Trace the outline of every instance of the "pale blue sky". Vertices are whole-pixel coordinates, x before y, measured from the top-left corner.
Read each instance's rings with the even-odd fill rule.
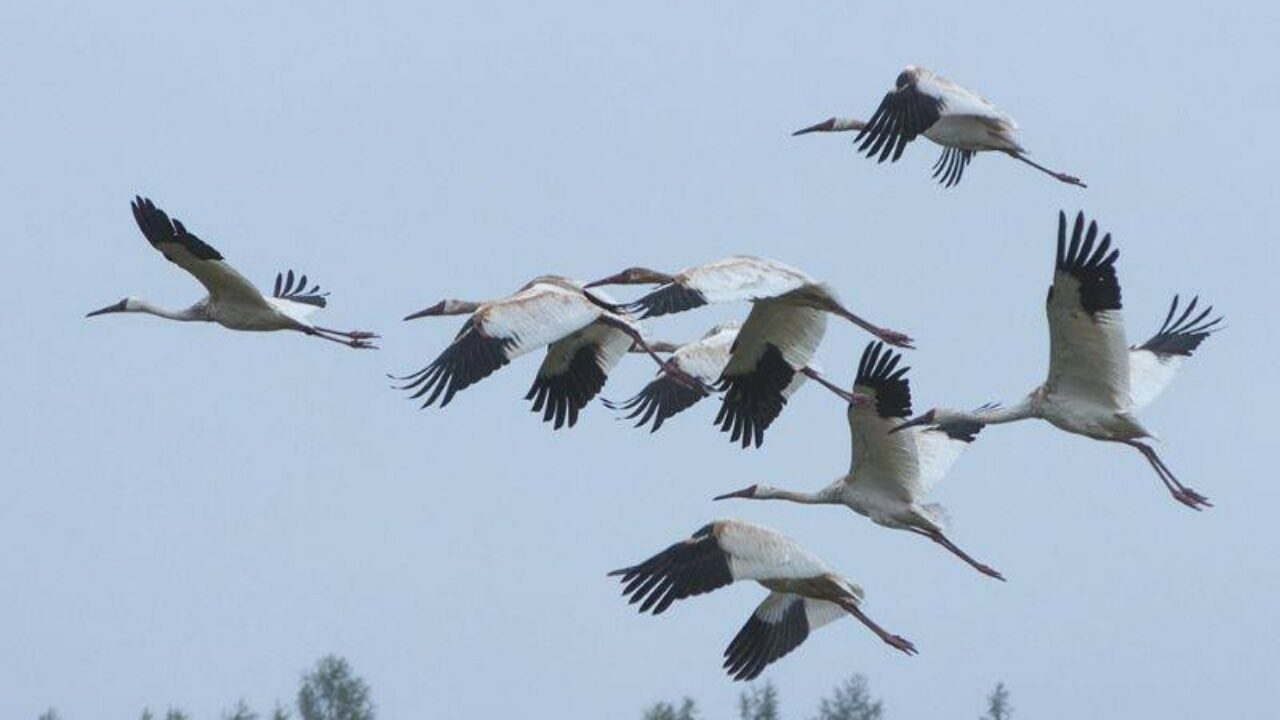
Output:
[[[761,595],[745,585],[687,602],[659,618],[636,616],[603,573],[655,551],[718,515],[742,516],[786,531],[866,586],[869,614],[920,647],[915,659],[893,653],[852,621],[828,627],[767,672],[795,718],[850,672],[865,672],[895,719],[973,716],[997,679],[1007,682],[1022,717],[1258,717],[1280,702],[1277,543],[1271,512],[1280,498],[1270,457],[1277,397],[1275,147],[1275,9],[1264,3],[879,3],[517,4],[147,3],[23,3],[0,8],[6,255],[0,451],[0,619],[0,718],[31,718],[52,703],[68,718],[125,717],[172,702],[210,719],[240,696],[261,709],[291,697],[300,671],[325,652],[342,653],[371,683],[384,718],[530,715],[626,719],[654,700],[693,694],[712,717],[729,718],[738,690],[719,670],[720,653]],[[457,330],[456,320],[399,323],[400,316],[446,297],[498,297],[544,271],[589,278],[639,263],[672,270],[739,251],[773,256],[833,282],[854,311],[919,339],[911,359],[917,408],[1015,399],[1042,379],[1048,347],[1041,303],[1051,274],[1056,211],[1085,209],[1116,237],[1131,334],[1154,331],[1173,292],[1200,293],[1229,319],[1145,418],[1163,436],[1166,461],[1217,506],[1197,515],[1171,501],[1138,454],[1026,424],[988,431],[938,490],[955,519],[954,539],[1010,578],[993,583],[917,537],[885,530],[840,509],[710,503],[710,496],[759,481],[810,490],[846,471],[849,448],[843,408],[825,392],[800,392],[757,453],[737,450],[711,428],[711,404],[675,419],[657,436],[631,431],[594,404],[572,432],[551,433],[521,401],[538,361],[528,357],[458,397],[447,410],[416,411],[382,376],[428,362]],[[82,318],[129,293],[184,307],[201,289],[146,246],[127,210],[135,192],[151,196],[260,284],[291,266],[333,292],[325,324],[381,330],[384,351],[362,354],[292,335],[249,335],[140,317]],[[958,189],[942,191],[927,176],[938,151],[919,142],[895,166],[875,166],[837,137],[788,135],[832,114],[868,114],[906,63],[921,64],[977,89],[1017,118],[1035,158],[1086,179],[1086,192],[1054,182],[1004,157],[977,157]],[[834,321],[819,361],[848,383],[866,334]],[[652,326],[655,336],[684,340],[746,308],[718,306]],[[638,359],[618,370],[605,395],[625,398],[652,374]]]

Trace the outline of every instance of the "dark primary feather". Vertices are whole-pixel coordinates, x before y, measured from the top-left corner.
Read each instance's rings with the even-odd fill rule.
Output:
[[[945,187],[949,188],[958,184],[964,171],[975,153],[970,150],[962,150],[957,148],[945,147],[940,157],[933,167],[934,171],[932,177],[936,179]]]
[[[887,159],[898,160],[907,144],[937,122],[941,115],[942,100],[919,92],[913,81],[888,93],[870,119],[854,140],[859,153],[865,153],[869,159],[879,155],[878,162],[883,162]]]
[[[713,532],[715,524],[708,524],[697,531],[690,538],[674,544],[640,564],[610,572],[608,576],[621,576],[620,582],[624,585],[623,595],[629,597],[630,604],[642,603],[638,610],[642,613],[651,611],[656,615],[666,610],[673,601],[716,590],[733,582],[728,556],[720,546]]]
[[[398,389],[406,390],[417,389],[409,398],[417,399],[430,392],[422,407],[431,406],[444,393],[439,407],[447,405],[456,393],[486,377],[510,362],[506,352],[516,344],[516,339],[489,337],[483,333],[473,319],[468,319],[454,341],[429,365],[416,373],[397,379],[410,381]]]
[[[1162,355],[1172,355],[1189,356],[1215,330],[1224,317],[1219,316],[1211,320],[1206,320],[1213,310],[1212,306],[1207,307],[1198,315],[1191,317],[1198,303],[1198,296],[1194,297],[1179,317],[1174,320],[1179,304],[1179,297],[1175,295],[1165,321],[1155,335],[1136,348]]]
[[[717,391],[725,391],[720,409],[714,421],[722,432],[731,432],[730,442],[740,442],[744,449],[753,443],[757,448],[762,444],[764,432],[781,412],[787,401],[784,391],[793,380],[795,371],[785,359],[777,346],[767,343],[754,369],[744,375],[722,375],[716,386]]]
[[[1111,249],[1111,237],[1108,232],[1095,247],[1098,231],[1096,221],[1089,223],[1086,232],[1083,212],[1077,214],[1068,246],[1066,236],[1066,215],[1060,211],[1056,265],[1056,271],[1069,274],[1080,283],[1079,293],[1081,305],[1091,316],[1102,311],[1121,309],[1121,291],[1114,265],[1119,253],[1118,249]]]
[[[885,348],[883,342],[875,341],[867,345],[861,357],[855,382],[855,387],[864,387],[868,393],[874,393],[876,400],[876,411],[879,416],[885,418],[905,418],[911,416],[911,397],[909,383],[905,376],[909,367],[897,368],[901,358],[901,354]]]
[[[698,291],[686,287],[678,283],[669,283],[624,306],[627,312],[642,319],[681,312],[708,304],[706,298]]]
[[[570,428],[576,424],[579,412],[602,388],[608,378],[598,362],[598,345],[584,345],[575,352],[565,370],[558,374],[545,377],[537,376],[524,399],[533,401],[532,412],[543,411],[543,422],[554,422],[554,429],[559,429],[567,423]]]
[[[652,421],[651,432],[656,432],[667,419],[687,409],[702,399],[705,395],[664,374],[649,383],[637,394],[624,402],[618,403],[602,400],[606,406],[613,410],[630,410],[625,419],[638,419],[634,427],[640,427]]]
[[[172,220],[149,199],[137,195],[131,206],[138,227],[150,243],[164,254],[164,244],[171,243],[179,245],[201,260],[222,260],[223,256],[215,249],[187,231],[180,221]],[[166,253],[166,258],[172,260]]]
[[[308,281],[306,275],[301,275],[295,283],[294,273],[291,269],[287,271],[287,276],[277,273],[273,291],[273,297],[289,300],[322,308],[326,307],[328,292],[320,292],[318,284],[307,290]]]
[[[779,622],[766,622],[753,614],[729,644],[724,653],[725,660],[723,666],[735,681],[750,680],[758,676],[766,666],[789,653],[797,647],[808,637],[810,631],[804,601],[798,599],[790,603]]]

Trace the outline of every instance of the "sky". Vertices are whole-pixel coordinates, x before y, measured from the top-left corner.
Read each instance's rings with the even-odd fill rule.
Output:
[[[12,2],[0,7],[5,218],[0,424],[1,718],[32,718],[52,704],[67,718],[124,717],[172,704],[211,719],[242,697],[261,710],[292,699],[300,673],[326,652],[344,655],[371,685],[382,717],[635,717],[653,701],[695,696],[710,718],[731,718],[739,690],[720,670],[720,654],[764,593],[744,583],[682,603],[659,618],[635,614],[604,573],[646,557],[717,517],[747,518],[790,534],[867,589],[867,613],[920,648],[905,658],[850,620],[823,629],[761,676],[779,686],[786,717],[806,717],[841,679],[861,671],[893,719],[977,716],[996,681],[1006,682],[1021,718],[1259,716],[1280,703],[1279,545],[1270,518],[1280,493],[1268,461],[1277,398],[1275,143],[1267,120],[1280,112],[1270,81],[1277,11],[1266,3],[831,3],[346,3]],[[909,357],[916,409],[1015,400],[1043,379],[1048,351],[1042,302],[1052,271],[1057,212],[1083,209],[1115,237],[1131,339],[1156,330],[1174,293],[1199,294],[1228,318],[1143,419],[1161,435],[1164,460],[1216,506],[1199,514],[1172,502],[1139,454],[1028,423],[988,429],[938,488],[957,543],[1005,573],[1007,584],[988,580],[921,538],[876,526],[844,509],[709,500],[755,481],[810,491],[847,472],[849,450],[843,403],[813,387],[797,393],[759,451],[738,450],[711,426],[714,403],[703,403],[650,436],[593,403],[572,431],[552,432],[522,401],[539,359],[527,356],[438,409],[419,410],[384,377],[423,367],[452,339],[461,319],[399,320],[443,298],[500,298],[543,272],[592,279],[638,263],[669,271],[743,252],[777,258],[831,283],[856,313],[918,339]],[[381,332],[381,351],[357,352],[295,334],[252,334],[136,316],[83,317],[130,294],[185,308],[202,288],[146,245],[127,210],[134,194],[148,195],[263,287],[287,267],[304,272],[332,293],[324,324]],[[980,92],[1016,118],[1035,159],[1084,178],[1087,191],[1058,183],[1006,157],[979,156],[951,191],[928,178],[938,149],[920,140],[893,166],[857,157],[844,137],[788,133],[834,114],[868,116],[905,64],[924,65]],[[836,381],[849,384],[867,335],[833,320],[817,360]],[[727,304],[652,323],[652,335],[681,342],[748,309]],[[604,396],[627,398],[652,375],[652,364],[633,356],[612,375]]]

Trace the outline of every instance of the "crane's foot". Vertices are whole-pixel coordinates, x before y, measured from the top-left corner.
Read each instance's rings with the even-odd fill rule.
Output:
[[[886,343],[893,346],[909,349],[914,349],[913,339],[906,334],[891,330],[886,329],[882,329],[875,333],[877,337]]]
[[[345,344],[355,349],[379,349],[377,346],[364,339],[355,338],[348,341]]]
[[[1213,505],[1207,497],[1189,488],[1184,487],[1170,491],[1175,500],[1193,509],[1198,511],[1202,510],[1206,507],[1212,507]]]
[[[352,331],[346,334],[349,338],[356,340],[363,340],[380,338],[379,335],[372,332],[364,331]]]
[[[909,640],[897,635],[887,634],[881,638],[888,644],[906,654],[911,655],[919,654],[913,644]]]
[[[698,379],[679,367],[673,360],[667,360],[662,363],[662,372],[679,383],[704,395],[709,395],[713,391]]]
[[[981,563],[976,563],[974,566],[979,572],[985,575],[999,580],[1003,582],[1006,580],[1000,572],[991,567]]]
[[[1087,185],[1077,177],[1064,173],[1055,173],[1054,177],[1062,182],[1083,188],[1087,188]]]

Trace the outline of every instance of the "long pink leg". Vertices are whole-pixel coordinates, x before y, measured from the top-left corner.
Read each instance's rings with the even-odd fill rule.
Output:
[[[855,601],[849,600],[840,604],[845,610],[855,617],[875,633],[881,640],[908,655],[912,655],[918,652],[913,644],[904,638],[890,633],[873,621],[864,613],[860,609]]]
[[[1004,581],[1002,574],[989,566],[977,561],[963,551],[940,531],[908,527],[907,529],[930,539],[939,544],[957,556],[972,567],[985,575]]]
[[[1175,500],[1195,510],[1201,510],[1205,507],[1211,507],[1212,504],[1207,497],[1182,484],[1165,464],[1152,447],[1135,440],[1123,440],[1122,442],[1139,450],[1152,466]]]

